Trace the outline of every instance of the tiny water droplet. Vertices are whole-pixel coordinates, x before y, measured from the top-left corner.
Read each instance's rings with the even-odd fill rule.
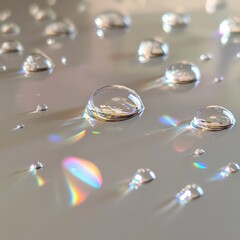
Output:
[[[168,12],[162,15],[162,26],[164,31],[168,33],[172,32],[175,29],[183,28],[189,25],[190,21],[191,20],[189,15],[182,13],[172,12]]]
[[[192,200],[196,199],[204,195],[204,192],[202,188],[196,184],[190,184],[185,187],[175,196],[178,203],[182,205],[186,205],[188,203]]]
[[[164,82],[168,84],[185,84],[194,82],[199,81],[201,76],[199,68],[195,65],[191,63],[184,61],[181,62],[173,64],[166,68],[164,78]]]
[[[226,1],[224,0],[206,0],[205,6],[206,12],[210,14],[214,13],[219,10],[225,7],[226,5]]]
[[[137,189],[142,186],[142,185],[150,182],[156,179],[156,177],[155,173],[151,170],[147,168],[141,168],[140,170],[139,168],[132,178],[129,183],[129,188],[132,189]]]
[[[6,65],[0,65],[0,71],[6,71],[7,69]]]
[[[200,148],[197,148],[194,152],[195,157],[196,156],[200,156],[204,154],[205,154],[205,150]]]
[[[204,62],[207,61],[211,60],[213,57],[213,55],[209,53],[205,54],[201,54],[200,56],[200,60]]]
[[[169,49],[168,44],[158,37],[156,37],[154,38],[141,41],[140,46],[139,44],[138,52],[139,60],[142,62],[144,62],[150,59],[151,58],[159,57],[168,55]]]
[[[127,120],[143,113],[144,110],[144,106],[140,97],[135,91],[131,89],[124,86],[116,85],[110,85],[102,88],[93,93],[88,102],[86,109],[87,114],[92,118],[97,119],[103,121],[111,121],[111,122]]]
[[[223,81],[224,79],[224,77],[222,76],[218,76],[220,77],[215,77],[214,79],[214,83],[219,83]]]
[[[37,163],[34,163],[30,165],[29,170],[31,172],[35,174],[37,170],[42,170],[44,166],[43,163],[42,164],[39,160]]]
[[[19,124],[14,128],[13,127],[12,131],[19,130],[25,128],[25,125],[23,124]]]
[[[31,55],[27,56],[22,66],[23,69],[26,73],[31,72],[37,72],[42,71],[49,70],[53,69],[54,65],[51,59],[45,55],[41,53],[32,53]]]
[[[65,65],[67,64],[67,60],[66,57],[62,56],[61,58],[61,62],[64,66]]]
[[[227,109],[223,107],[215,105],[211,105],[204,108],[200,109],[194,117],[190,124],[193,129],[205,130],[210,131],[219,131],[233,127],[235,123],[235,119],[232,113]]]
[[[51,9],[38,9],[38,11],[37,11],[33,14],[33,18],[38,21],[46,21],[55,20],[57,17],[56,12]]]
[[[225,167],[221,168],[220,174],[223,178],[228,177],[232,174],[238,172],[240,169],[240,168],[239,164],[234,162],[229,162],[231,163],[228,163]]]
[[[39,104],[36,108],[36,112],[44,112],[48,111],[48,105],[46,104]]]
[[[51,38],[48,38],[46,41],[46,42],[48,45],[52,45],[56,43],[55,39]]]
[[[0,53],[8,53],[21,52],[23,51],[23,47],[21,43],[17,41],[13,40],[9,40],[4,42],[3,42],[0,48]]]
[[[49,24],[45,29],[45,34],[51,36],[60,36],[71,35],[75,35],[77,34],[77,30],[73,22],[69,19],[65,19],[63,20],[59,20]]]
[[[239,16],[235,16],[230,18],[223,20],[225,21],[222,21],[219,27],[219,32],[224,36],[228,36],[232,34],[240,33],[240,18]]]
[[[97,28],[102,29],[121,28],[123,28],[130,27],[131,23],[131,19],[130,16],[124,15],[121,13],[117,11],[105,11],[97,16],[95,19],[95,24]]]
[[[11,15],[11,11],[8,9],[6,9],[0,12],[0,21],[2,21],[2,22],[7,20]]]
[[[7,23],[3,23],[0,27],[0,32],[3,34],[16,35],[20,33],[20,28],[17,24],[10,22],[5,22]]]

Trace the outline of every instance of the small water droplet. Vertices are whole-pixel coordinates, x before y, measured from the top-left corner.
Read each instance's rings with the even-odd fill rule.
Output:
[[[168,44],[158,37],[156,37],[152,39],[143,40],[140,44],[138,50],[139,61],[144,62],[152,58],[169,55],[168,54],[169,50]]]
[[[48,38],[46,41],[46,42],[48,45],[52,45],[56,43],[55,39],[51,38]]]
[[[37,72],[42,71],[49,70],[53,69],[54,65],[51,59],[45,55],[41,53],[32,53],[31,55],[27,56],[22,66],[23,69],[26,73],[31,72]]]
[[[59,20],[49,24],[45,29],[45,34],[51,36],[60,36],[71,35],[75,35],[77,34],[77,30],[73,22],[69,19],[65,19],[63,20]]]
[[[164,31],[168,33],[172,32],[174,30],[178,29],[183,28],[189,25],[190,21],[191,20],[189,15],[182,13],[172,12],[168,12],[162,15],[162,26]]]
[[[20,28],[17,24],[10,22],[6,22],[8,23],[3,23],[0,27],[0,31],[3,35],[4,34],[16,35],[20,33]]]
[[[140,97],[135,91],[131,89],[124,86],[116,85],[111,85],[101,88],[94,93],[93,93],[88,102],[86,109],[87,114],[93,119],[97,119],[103,121],[109,121],[113,122],[126,120],[134,117],[143,113],[144,109],[144,106]]]
[[[205,154],[205,150],[200,148],[197,148],[194,152],[195,157],[196,156],[200,156],[204,154]]]
[[[0,65],[0,71],[6,71],[7,69],[6,65]]]
[[[224,79],[224,77],[222,76],[218,76],[220,77],[215,77],[214,79],[214,83],[219,83],[223,81]]]
[[[213,55],[209,53],[205,54],[201,54],[200,56],[200,60],[206,62],[204,61],[208,61],[212,59],[213,57]]]
[[[222,178],[228,177],[233,173],[235,173],[239,171],[240,169],[240,168],[239,164],[234,162],[229,162],[231,163],[228,163],[225,167],[221,168],[220,174]]]
[[[196,184],[190,184],[185,187],[175,196],[178,203],[182,205],[186,205],[188,203],[192,200],[196,199],[204,195],[204,192],[202,188]]]
[[[21,52],[23,51],[23,47],[21,43],[17,41],[13,40],[9,40],[4,42],[3,42],[0,48],[0,53],[8,53]]]
[[[124,15],[121,13],[117,11],[106,11],[102,13],[95,18],[95,24],[97,28],[102,29],[121,28],[123,28],[130,27],[131,23],[131,19],[130,16]]]
[[[206,12],[210,14],[214,13],[219,10],[225,7],[226,5],[226,1],[224,0],[206,0],[205,6]]]
[[[55,20],[57,17],[56,12],[51,9],[39,9],[33,14],[33,18],[38,21],[46,21]]]
[[[235,119],[232,113],[227,109],[223,107],[215,105],[211,105],[206,107],[199,110],[196,115],[191,122],[191,127],[194,129],[204,130],[211,131],[220,131],[222,130],[232,128],[235,123]]]
[[[77,6],[77,11],[80,13],[82,13],[86,11],[88,6],[88,3],[82,0],[81,0],[79,4]]]
[[[225,21],[222,21],[219,27],[219,32],[224,36],[228,36],[232,34],[240,33],[240,18],[239,16],[235,16],[230,18],[223,20]]]
[[[67,64],[67,60],[66,57],[62,56],[61,58],[61,62],[64,66],[65,65]]]
[[[166,68],[164,78],[164,82],[168,84],[185,84],[194,82],[199,81],[201,76],[199,68],[195,65],[191,63],[184,61],[181,62],[173,64]]]
[[[147,168],[140,168],[142,169],[138,169],[136,173],[134,175],[129,183],[129,188],[132,189],[137,189],[142,186],[142,185],[150,182],[156,179],[156,177],[155,173],[151,170]]]
[[[32,4],[31,6],[30,4],[29,11],[30,15],[34,16],[40,9],[38,5],[36,4]]]
[[[8,9],[6,9],[0,12],[0,21],[2,21],[2,22],[7,20],[11,15],[11,11]]]
[[[36,112],[44,112],[48,111],[48,105],[46,104],[39,104],[36,108]]]
[[[42,164],[39,160],[37,163],[34,163],[30,165],[29,170],[31,172],[34,174],[37,172],[35,171],[42,170],[44,166],[43,163]]]
[[[23,124],[19,124],[14,128],[13,127],[12,131],[19,130],[25,128],[25,125]]]

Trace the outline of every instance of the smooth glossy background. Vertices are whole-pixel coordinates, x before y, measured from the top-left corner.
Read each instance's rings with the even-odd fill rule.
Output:
[[[30,4],[36,3],[43,7],[49,6],[45,1],[31,1],[1,0],[1,10],[8,8],[13,13],[9,20],[18,23],[21,29],[21,34],[13,37],[0,36],[1,41],[11,38],[21,41],[25,49],[22,55],[11,54],[0,56],[0,64],[7,65],[7,71],[0,73],[0,104],[1,108],[0,129],[0,162],[0,213],[1,239],[7,240],[78,239],[92,240],[97,239],[133,240],[158,239],[166,240],[181,239],[197,240],[208,239],[239,239],[240,199],[238,173],[222,181],[211,181],[218,170],[229,162],[239,162],[239,89],[239,68],[240,60],[235,57],[240,48],[239,43],[228,42],[223,46],[218,31],[218,26],[225,17],[239,13],[240,4],[236,1],[229,1],[226,8],[214,14],[205,13],[205,1],[162,1],[152,0],[86,1],[86,9],[82,12],[78,11],[79,0],[60,0],[52,7],[60,17],[70,17],[77,26],[78,34],[75,38],[56,38],[56,44],[51,46],[47,44],[43,31],[48,22],[37,22],[28,14]],[[142,98],[146,108],[144,114],[138,119],[128,121],[116,126],[106,123],[93,128],[82,119],[69,124],[69,119],[81,115],[91,94],[99,88],[109,84],[121,84],[136,90]],[[199,109],[212,104],[222,105],[231,111],[236,118],[236,124],[231,130],[216,135],[206,134],[200,137],[189,132],[176,137],[176,128],[148,136],[147,133],[170,127],[160,122],[161,116],[168,115],[180,121],[191,120]],[[202,77],[199,85],[175,90],[163,89],[153,84],[153,80],[163,74],[165,67],[180,60],[187,60],[195,63],[201,69]],[[132,16],[132,27],[126,32],[119,32],[102,39],[97,36],[94,21],[95,15],[106,9],[118,9]],[[166,61],[153,64],[140,64],[137,59],[137,49],[141,40],[159,35],[169,43],[170,53]],[[26,77],[18,72],[25,57],[36,49],[40,49],[54,61],[55,67],[51,74],[37,73]],[[176,35],[164,33],[161,24],[161,16],[165,11],[179,9],[190,13],[192,21],[187,30]],[[199,184],[205,190],[205,195],[185,206],[171,205],[171,200],[179,190],[189,183]],[[127,191],[127,182],[140,167],[148,167],[156,173],[158,179],[134,191]],[[35,161],[41,161],[45,168],[34,175],[23,172]],[[46,103],[49,108],[48,112],[40,114],[27,114],[35,109],[40,103]],[[213,59],[203,63],[198,57],[203,53],[213,53]],[[198,158],[191,157],[196,148],[202,148],[207,152]],[[194,167],[193,161],[203,162],[208,167],[204,170]],[[26,128],[16,131],[11,131],[16,125],[24,123]],[[224,81],[214,85],[213,80],[218,76],[224,76]],[[62,55],[68,60],[66,66],[61,63]],[[70,170],[73,165],[77,173]]]

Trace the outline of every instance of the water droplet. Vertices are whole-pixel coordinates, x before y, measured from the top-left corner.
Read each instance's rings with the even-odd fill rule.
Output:
[[[33,53],[27,57],[24,62],[22,66],[23,69],[26,73],[31,72],[37,72],[42,71],[49,70],[53,69],[54,65],[51,59],[45,55],[41,53]]]
[[[158,37],[155,37],[155,38],[142,41],[139,46],[138,51],[139,60],[142,62],[144,62],[152,58],[169,55],[168,54],[169,50],[168,44]]]
[[[213,57],[213,55],[209,53],[205,54],[201,54],[200,56],[200,60],[203,61],[208,61],[212,59]]]
[[[19,124],[14,128],[13,127],[12,131],[19,130],[25,128],[25,125],[23,124]]]
[[[0,53],[8,53],[21,52],[23,51],[23,47],[21,43],[17,41],[13,40],[9,40],[4,42],[3,42],[0,48]]]
[[[185,187],[175,196],[178,203],[182,205],[186,205],[188,203],[192,200],[196,199],[202,196],[203,196],[204,193],[203,189],[199,186],[195,184],[190,184]]]
[[[135,91],[131,89],[124,86],[116,85],[111,85],[101,88],[94,93],[93,93],[88,102],[86,109],[87,115],[94,119],[97,119],[103,121],[113,121],[111,122],[127,120],[143,113],[144,109],[144,106],[140,97]]]
[[[34,19],[38,21],[42,21],[55,20],[57,17],[56,12],[51,9],[37,9],[39,10],[34,13],[36,14],[33,14]]]
[[[31,6],[30,4],[29,11],[30,15],[34,16],[40,9],[38,5],[36,4],[32,4]]]
[[[0,21],[2,21],[2,22],[7,20],[11,15],[11,11],[8,9],[1,11],[0,14]]]
[[[223,81],[224,79],[224,77],[222,76],[218,76],[220,77],[215,77],[214,79],[214,83],[219,83]]]
[[[37,163],[34,163],[30,165],[29,170],[31,172],[35,174],[37,170],[42,170],[44,166],[43,163],[42,163],[38,161]]]
[[[156,177],[155,173],[151,170],[147,168],[140,168],[142,169],[138,169],[136,173],[134,175],[129,183],[129,188],[132,189],[137,189],[144,184],[148,183],[156,179]]]
[[[191,122],[191,126],[193,129],[197,129],[211,131],[220,131],[222,130],[232,128],[235,123],[235,119],[233,115],[230,111],[223,107],[214,105],[211,105],[206,107],[199,110],[196,115]]]
[[[0,27],[0,32],[3,34],[8,34],[15,35],[20,33],[20,28],[17,24],[10,22],[6,23],[3,23]]]
[[[240,168],[239,164],[234,162],[231,162],[227,164],[228,165],[222,168],[221,169],[220,174],[222,178],[224,178],[228,177],[233,173],[235,173],[239,171],[240,169]]]
[[[211,14],[216,12],[217,11],[225,7],[226,5],[226,1],[224,0],[206,0],[205,7],[205,8],[207,12],[207,13]]]
[[[204,154],[205,154],[205,150],[200,148],[197,148],[194,152],[195,157],[196,156],[200,156]]]
[[[51,38],[48,38],[46,41],[46,42],[48,45],[52,45],[56,43],[55,39]]]
[[[124,15],[122,13],[115,11],[106,11],[102,13],[95,18],[95,24],[97,28],[104,29],[119,28],[123,28],[130,27],[131,23],[131,19],[130,16]]]
[[[60,36],[71,35],[75,35],[77,34],[77,30],[73,22],[69,19],[65,19],[63,20],[59,20],[49,24],[45,29],[45,34],[51,36]]]
[[[6,65],[0,65],[0,71],[6,71],[7,69]]]
[[[40,104],[36,107],[36,111],[34,112],[44,112],[48,111],[48,105],[44,104]]]
[[[80,13],[81,13],[85,12],[88,6],[88,3],[82,0],[78,5],[77,7],[77,11]]]
[[[178,63],[170,65],[167,69],[166,67],[164,78],[164,82],[168,84],[185,84],[194,82],[199,81],[201,76],[199,68],[195,65],[194,64],[187,62],[183,61]]]
[[[64,66],[65,65],[67,64],[67,60],[66,57],[62,56],[61,58],[61,62]]]
[[[225,21],[222,21],[219,27],[219,31],[222,35],[227,36],[232,35],[230,34],[235,34],[240,33],[240,18],[239,16],[235,16],[230,18],[223,20]]]
[[[191,20],[189,15],[182,13],[172,12],[168,12],[162,15],[162,22],[163,30],[168,33],[173,31],[174,30],[178,29],[183,28],[189,25],[190,21]]]

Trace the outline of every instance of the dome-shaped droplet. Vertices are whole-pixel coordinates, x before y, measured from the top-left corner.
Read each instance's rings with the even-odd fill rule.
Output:
[[[3,42],[0,48],[0,53],[8,53],[21,52],[23,51],[23,47],[21,43],[17,41],[13,40],[9,40],[4,42]]]
[[[129,27],[131,24],[131,18],[128,16],[116,11],[105,11],[97,16],[95,19],[95,23],[96,27],[102,29],[121,28]]]
[[[52,69],[54,65],[51,59],[45,55],[41,53],[34,53],[30,55],[25,59],[25,60],[22,66],[23,70],[26,72],[36,72],[40,71],[51,70]]]
[[[239,16],[236,16],[226,19],[223,21],[222,22],[219,27],[219,31],[222,35],[227,36],[233,34],[235,34],[240,33],[240,18]]]
[[[156,179],[156,177],[155,173],[151,170],[147,168],[140,168],[142,169],[138,169],[137,171],[134,175],[129,183],[129,187],[132,188],[137,189],[143,184],[144,184],[148,183]]]
[[[176,199],[179,204],[184,205],[188,203],[192,200],[196,199],[202,196],[204,193],[203,189],[199,186],[195,184],[190,184],[185,187],[177,194],[176,195]]]
[[[19,130],[25,128],[25,125],[23,124],[19,124],[14,128],[13,127],[12,131]]]
[[[6,21],[11,15],[11,11],[8,9],[6,9],[0,12],[0,21]]]
[[[158,37],[156,37],[154,38],[141,41],[140,46],[139,44],[138,52],[139,60],[141,61],[145,61],[150,59],[151,58],[159,57],[160,56],[164,56],[168,55],[168,53],[169,49],[168,44]]]
[[[45,29],[45,34],[51,36],[60,36],[71,35],[75,35],[77,32],[77,30],[74,24],[71,20],[67,19],[63,20],[59,20],[52,23],[48,25]]]
[[[57,16],[55,12],[56,11],[54,11],[51,9],[40,9],[34,13],[33,16],[35,20],[40,21],[55,20]]]
[[[191,122],[191,127],[195,129],[205,130],[210,131],[219,131],[230,128],[235,124],[235,119],[232,113],[227,109],[223,107],[214,105],[213,105],[205,107],[199,110],[196,115]]]
[[[48,111],[48,105],[46,104],[40,104],[36,107],[36,111],[34,112],[44,112]]]
[[[191,63],[183,61],[175,64],[173,64],[166,68],[164,78],[164,82],[168,84],[185,84],[194,82],[200,80],[200,76],[201,76],[199,68],[195,65]]]
[[[102,88],[96,91],[90,98],[87,105],[86,110],[87,114],[91,117],[103,121],[111,121],[113,122],[126,120],[141,114],[144,110],[144,106],[140,97],[135,91],[131,89],[124,86],[116,85],[110,85]]]
[[[225,166],[221,168],[220,173],[221,177],[225,178],[230,176],[230,175],[239,171],[240,169],[240,168],[239,164],[234,162],[231,162],[229,163]]]
[[[182,13],[172,12],[168,12],[162,15],[162,22],[163,30],[168,33],[172,31],[173,29],[186,27],[190,22],[190,16],[186,14]]]
[[[20,28],[17,24],[10,22],[5,22],[7,23],[3,23],[0,27],[0,31],[2,34],[6,34],[15,35],[20,33]]]
[[[206,0],[205,7],[205,8],[207,12],[207,13],[211,14],[214,13],[219,10],[225,7],[226,5],[226,0]]]

